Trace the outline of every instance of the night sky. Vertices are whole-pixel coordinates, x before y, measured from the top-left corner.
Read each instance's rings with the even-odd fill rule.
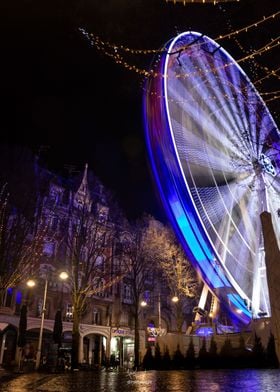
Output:
[[[158,48],[178,33],[192,29],[204,33],[212,38],[248,25],[279,10],[279,0],[242,0],[238,3],[230,3],[218,5],[192,4],[187,5],[168,3],[163,0],[68,0],[44,1],[22,0],[18,1],[6,0],[6,5],[0,14],[1,34],[1,136],[2,142],[26,145],[40,156],[41,162],[50,169],[65,175],[65,165],[73,165],[77,171],[82,171],[86,162],[103,183],[116,194],[117,199],[131,219],[146,211],[161,219],[165,218],[155,191],[149,170],[145,147],[142,114],[143,77],[117,64],[103,53],[91,47],[77,28],[83,27],[106,41],[136,49]],[[239,46],[235,40],[223,40],[222,45],[235,58],[241,58],[246,51],[259,48],[279,34],[279,17],[247,33],[238,36]],[[256,62],[271,69],[279,67],[279,49],[277,48],[257,58]],[[129,55],[125,58],[138,67],[148,69],[153,56],[141,54],[137,56]],[[252,61],[241,65],[253,82],[263,75]],[[278,78],[270,78],[257,88],[262,92],[280,90],[280,83]],[[279,127],[279,99],[267,104]]]

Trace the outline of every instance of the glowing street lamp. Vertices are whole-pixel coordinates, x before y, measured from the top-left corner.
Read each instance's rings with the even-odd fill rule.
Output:
[[[36,283],[33,279],[29,279],[26,283],[29,288],[31,288],[35,286],[36,284]]]
[[[173,298],[171,299],[173,303],[177,303],[179,300],[178,296],[174,295],[176,296],[171,297]]]
[[[62,280],[67,280],[69,276],[67,272],[63,271],[59,274],[59,278]]]

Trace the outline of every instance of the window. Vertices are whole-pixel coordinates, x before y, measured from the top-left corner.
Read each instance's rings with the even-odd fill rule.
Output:
[[[98,211],[98,221],[99,223],[103,223],[107,221],[108,219],[109,208],[101,205],[99,203],[97,207]]]
[[[22,298],[23,296],[21,291],[19,290],[18,289],[16,293],[15,308],[15,312],[16,314],[20,314],[21,306],[22,302]]]
[[[93,324],[100,324],[100,313],[98,309],[96,308],[94,308],[93,311]]]
[[[105,288],[104,290],[105,283],[104,279],[100,279],[98,282],[96,288],[97,286],[97,295],[100,297],[104,297],[105,295]]]
[[[50,242],[45,242],[44,245],[43,250],[43,254],[46,256],[51,257],[54,253],[54,243]]]
[[[37,317],[41,317],[42,313],[43,305],[43,300],[41,298],[38,300],[37,307]]]
[[[54,231],[55,230],[58,228],[58,224],[59,222],[58,217],[55,216],[51,218],[51,227]]]
[[[62,193],[62,189],[53,185],[52,185],[50,189],[50,194],[49,192],[50,198],[50,199],[56,203],[59,203],[61,198]]]
[[[10,307],[12,303],[13,291],[13,289],[12,288],[8,288],[6,292],[4,303],[5,303],[5,307]]]
[[[104,257],[102,256],[97,256],[95,263],[95,265],[100,271],[104,272],[105,266],[104,261]]]
[[[67,304],[66,307],[66,314],[65,312],[66,321],[72,321],[73,317],[73,308],[72,304]]]
[[[143,298],[147,304],[152,305],[152,301],[151,292],[149,290],[145,290],[147,291],[144,291]]]
[[[132,295],[131,286],[127,284],[124,284],[123,289],[123,302],[128,303],[132,303]]]

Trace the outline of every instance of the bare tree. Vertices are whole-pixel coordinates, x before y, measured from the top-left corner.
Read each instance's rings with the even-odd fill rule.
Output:
[[[140,323],[140,314],[141,308],[140,303],[146,290],[153,290],[156,267],[153,250],[150,246],[150,238],[149,240],[150,227],[154,220],[151,216],[143,216],[143,217],[127,227],[127,232],[123,233],[122,241],[123,247],[123,262],[129,272],[124,282],[124,287],[128,285],[131,296],[131,311],[134,322],[134,367],[136,371],[140,364],[140,357],[139,353],[140,343],[140,337],[139,333]]]
[[[108,208],[97,204],[95,210],[91,207],[91,203],[86,200],[80,200],[80,204],[76,205],[73,202],[64,221],[64,234],[60,246],[65,247],[66,261],[70,275],[70,286],[73,310],[72,349],[72,368],[77,368],[79,359],[78,357],[79,347],[79,326],[84,313],[86,310],[89,299],[94,295],[105,292],[114,284],[121,280],[126,271],[119,269],[117,270],[114,264],[114,244],[118,236],[118,232],[115,225],[108,220]]]
[[[26,214],[18,208],[9,204],[9,196],[6,191],[6,186],[3,186],[0,195],[0,305],[3,305],[7,289],[15,286],[33,272],[34,269],[38,267],[40,258],[42,254],[44,243],[44,239],[48,229],[47,223],[36,225],[35,222],[41,218],[34,215],[32,219],[27,219]]]

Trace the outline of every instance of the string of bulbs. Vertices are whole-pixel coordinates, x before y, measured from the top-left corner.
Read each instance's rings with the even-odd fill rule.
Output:
[[[83,28],[79,28],[79,31],[85,36],[92,46],[113,60],[116,64],[120,64],[125,68],[145,77],[167,77],[167,75],[159,74],[152,69],[148,70],[139,67],[126,61],[121,53],[138,54],[158,54],[167,52],[167,48],[165,46],[160,49],[132,49],[123,45],[117,45],[108,41],[104,41],[98,36],[88,32]],[[246,55],[237,60],[236,63],[241,63],[250,60],[255,59],[255,57],[260,56],[276,48],[280,45],[280,36],[278,36],[265,45],[258,49],[251,52],[247,51]],[[227,38],[231,38],[257,27],[266,22],[279,16],[280,11],[268,16],[263,16],[263,18],[240,29],[223,35],[220,35],[213,40],[220,41]],[[254,85],[259,84],[272,76],[277,78],[279,81],[280,77],[278,73],[280,66],[276,69],[272,70],[264,66],[259,66],[266,75],[254,81]],[[278,92],[270,92],[268,93],[261,93],[262,96],[270,95],[270,98],[265,100],[268,102],[279,98]],[[234,63],[232,62],[223,65],[224,68],[228,67]],[[190,75],[177,75],[175,77],[185,77]],[[193,45],[202,45],[197,43]],[[211,71],[215,72],[215,69]]]

